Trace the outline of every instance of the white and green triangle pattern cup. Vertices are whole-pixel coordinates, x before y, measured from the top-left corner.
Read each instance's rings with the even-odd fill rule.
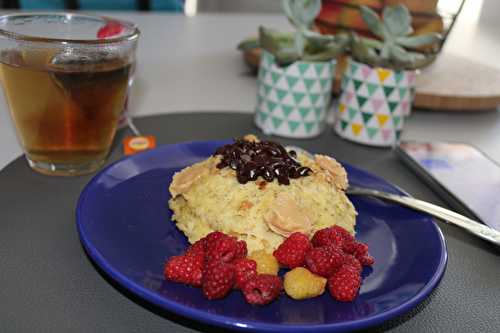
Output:
[[[325,62],[314,62],[298,61],[284,67],[277,66],[272,54],[263,50],[258,74],[257,103],[255,110],[255,124],[266,134],[294,138],[309,138],[319,135],[325,127],[326,119],[326,114],[329,108],[331,97],[332,80],[334,75],[335,61]]]
[[[399,141],[403,128],[405,116],[409,114],[411,107],[416,75],[415,71],[393,70],[385,68],[373,67],[349,59],[348,65],[344,73],[341,85],[341,95],[337,107],[335,118],[335,130],[338,135],[351,141],[374,146],[391,147]]]

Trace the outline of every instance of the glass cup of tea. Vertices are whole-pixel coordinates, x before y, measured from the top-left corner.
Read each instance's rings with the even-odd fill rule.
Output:
[[[109,152],[120,117],[124,109],[135,59],[135,53],[140,32],[132,23],[109,18],[71,13],[20,13],[0,17],[0,76],[6,101],[22,147],[29,164],[36,171],[50,175],[79,175],[93,172],[103,165]]]

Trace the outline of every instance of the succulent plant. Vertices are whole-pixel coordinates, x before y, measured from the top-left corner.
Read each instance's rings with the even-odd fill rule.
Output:
[[[414,50],[421,46],[435,43],[440,40],[441,36],[436,33],[414,36],[409,35],[413,32],[411,26],[411,16],[406,6],[401,5],[389,6],[385,7],[382,14],[383,21],[371,8],[364,6],[360,6],[361,16],[371,31],[378,39],[366,38],[353,33],[351,36],[351,54],[358,61],[374,66],[388,67],[394,69],[414,69],[423,67],[433,61],[435,54],[429,53],[426,54],[409,50]]]
[[[276,62],[280,65],[287,65],[298,60],[313,61],[328,61],[340,56],[348,44],[350,39],[348,35],[344,34],[332,35],[324,35],[312,30],[314,21],[321,8],[321,0],[282,0],[282,7],[291,24],[295,27],[296,31],[292,32],[282,32],[260,26],[258,39],[254,38],[244,40],[238,45],[238,49],[243,50],[247,50],[259,46],[274,55]]]

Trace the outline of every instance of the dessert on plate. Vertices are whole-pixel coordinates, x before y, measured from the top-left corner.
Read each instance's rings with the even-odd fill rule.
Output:
[[[296,301],[321,296],[327,288],[330,294],[336,301],[347,302],[355,300],[361,287],[363,267],[374,265],[374,259],[368,252],[368,245],[353,238],[356,212],[346,195],[347,178],[345,169],[335,160],[324,155],[316,155],[312,158],[287,150],[279,144],[269,141],[260,141],[254,136],[250,135],[221,147],[209,158],[185,168],[174,175],[169,189],[172,196],[169,204],[174,213],[172,219],[192,243],[183,254],[170,257],[163,266],[166,280],[201,288],[204,297],[210,300],[223,298],[235,289],[239,289],[247,303],[254,305],[266,305],[280,297],[283,292]]]
[[[337,225],[354,234],[356,211],[344,192],[348,183],[345,169],[334,159],[324,155],[315,155],[313,159],[300,153],[288,152],[280,144],[269,141],[259,141],[254,135],[248,135],[243,138],[221,147],[209,158],[185,168],[175,174],[169,188],[172,197],[168,203],[174,213],[172,219],[180,230],[186,235],[190,243],[194,243],[214,231],[219,231],[245,241],[249,252],[261,250],[271,253],[289,236],[296,231],[311,236],[318,230]]]

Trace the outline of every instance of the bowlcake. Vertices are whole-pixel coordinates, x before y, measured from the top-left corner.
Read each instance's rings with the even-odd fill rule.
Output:
[[[175,174],[169,189],[172,196],[168,204],[174,213],[172,218],[187,237],[192,244],[212,231],[221,231],[246,241],[249,252],[262,249],[270,253],[291,233],[298,231],[311,235],[317,230],[337,224],[354,234],[356,211],[344,192],[347,186],[347,176],[344,168],[332,158],[322,155],[315,155],[314,160],[302,154],[287,153],[281,145],[267,141],[260,142],[255,136],[247,136],[229,145],[219,148],[215,154],[207,159],[186,168]]]

